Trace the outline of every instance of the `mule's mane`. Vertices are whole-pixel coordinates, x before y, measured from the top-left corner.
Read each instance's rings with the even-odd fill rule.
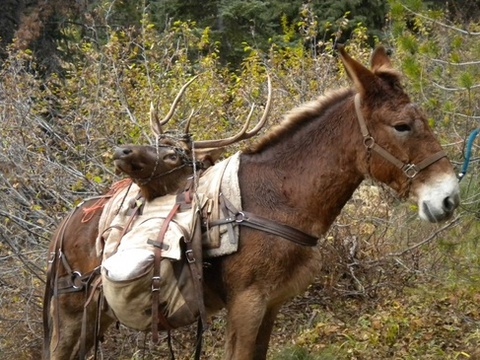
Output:
[[[317,118],[320,116],[335,104],[344,100],[344,99],[352,94],[353,90],[348,88],[330,91],[324,95],[314,100],[301,105],[295,108],[286,114],[282,122],[271,129],[270,131],[249,147],[242,152],[250,154],[258,153],[271,146],[278,143],[287,136],[290,136],[304,125]]]

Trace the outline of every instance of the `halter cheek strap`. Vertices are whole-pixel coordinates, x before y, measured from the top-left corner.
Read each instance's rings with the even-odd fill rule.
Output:
[[[187,166],[195,167],[201,167],[201,163],[196,163],[191,159],[189,157],[182,148],[174,146],[168,145],[163,145],[158,143],[158,138],[157,136],[156,145],[156,158],[154,166],[149,177],[147,178],[137,178],[131,177],[137,185],[142,186],[146,185],[153,180],[157,179],[177,171]],[[176,167],[165,172],[159,174],[155,174],[156,171],[159,165],[160,161],[159,148],[161,147],[167,147],[172,149],[180,156],[182,160],[182,164]]]
[[[366,123],[361,110],[361,99],[359,94],[355,94],[355,108],[358,121],[363,137],[363,141],[366,148],[375,152],[394,165],[403,171],[407,178],[412,179],[422,170],[446,156],[446,153],[442,150],[425,159],[417,164],[409,163],[404,163],[375,142],[375,139],[370,134],[366,125]]]

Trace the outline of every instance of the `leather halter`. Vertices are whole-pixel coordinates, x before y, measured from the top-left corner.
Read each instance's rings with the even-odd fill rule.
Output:
[[[359,94],[355,94],[355,108],[358,121],[363,137],[363,143],[368,150],[372,150],[403,171],[407,178],[412,179],[421,171],[446,156],[445,151],[441,150],[425,159],[417,164],[409,163],[404,163],[375,142],[375,139],[370,134],[366,125],[366,123],[361,110],[361,99]]]
[[[194,167],[194,162],[186,153],[182,148],[169,145],[156,144],[156,158],[155,162],[154,167],[149,177],[144,179],[140,178],[132,177],[130,176],[135,183],[140,186],[144,186],[151,182],[152,180],[157,179],[170,174],[179,170],[187,166]],[[173,150],[179,155],[182,160],[182,164],[174,168],[162,173],[155,175],[155,173],[160,162],[160,158],[158,150],[161,147],[167,147]],[[195,166],[199,167],[202,165],[196,162]]]

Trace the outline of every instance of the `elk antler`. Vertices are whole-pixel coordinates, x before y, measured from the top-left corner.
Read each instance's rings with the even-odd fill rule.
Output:
[[[158,113],[155,109],[152,102],[150,108],[150,125],[152,130],[155,135],[160,136],[163,132],[161,127],[167,123],[173,115],[177,105],[184,93],[186,89],[199,75],[196,75],[190,80],[185,84],[182,87],[174,100],[170,109],[164,119],[160,121],[158,117]]]
[[[210,140],[194,141],[194,147],[198,149],[213,148],[218,148],[227,146],[232,144],[241,140],[248,139],[257,134],[262,127],[263,127],[267,120],[271,104],[271,97],[272,93],[271,78],[267,73],[268,81],[268,96],[266,105],[263,114],[261,118],[254,128],[249,131],[247,131],[254,109],[255,104],[253,104],[249,114],[240,132],[228,138],[217,140]]]
[[[195,112],[195,109],[192,109],[192,110],[189,117],[188,118],[186,122],[185,128],[184,129],[184,133],[187,134],[189,133],[189,129],[191,122],[193,116]]]

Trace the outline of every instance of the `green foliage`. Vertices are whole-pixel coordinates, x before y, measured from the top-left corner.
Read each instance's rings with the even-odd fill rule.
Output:
[[[470,33],[462,29],[463,23],[448,25],[449,21],[440,10],[430,11],[422,1],[396,1],[390,1],[391,9],[392,35],[395,39],[394,45],[397,51],[398,60],[408,78],[414,92],[421,94],[422,100],[437,120],[433,123],[440,125],[452,122],[458,127],[464,129],[456,139],[451,139],[450,143],[461,144],[452,150],[456,154],[462,154],[461,145],[471,129],[479,126],[478,117],[473,116],[474,110],[479,106],[477,94],[480,88],[480,73],[478,63],[480,56],[480,52],[478,48],[478,34]],[[430,106],[434,98],[437,105]]]
[[[336,359],[336,357],[331,357],[334,355],[332,354],[329,355],[325,352],[319,355],[313,355],[309,353],[307,349],[300,347],[296,346],[292,346],[282,350],[282,351],[275,354],[275,359],[278,360],[318,360],[322,359],[323,360]]]
[[[117,179],[110,160],[113,146],[124,143],[148,143],[152,137],[148,122],[151,102],[163,117],[182,85],[195,75],[200,76],[188,89],[166,129],[183,129],[187,119],[192,116],[191,132],[195,139],[222,138],[236,133],[254,104],[253,122],[259,117],[265,104],[267,71],[273,79],[273,108],[266,128],[273,126],[292,108],[348,81],[333,48],[335,41],[345,41],[353,56],[367,64],[372,43],[388,41],[394,50],[391,60],[405,73],[405,85],[414,100],[420,103],[455,165],[461,164],[465,137],[479,124],[480,44],[478,37],[480,23],[468,23],[469,32],[462,31],[464,24],[447,18],[443,11],[427,9],[425,2],[391,0],[386,32],[378,32],[384,21],[385,1],[363,1],[287,2],[241,1],[207,1],[203,2],[167,0],[143,2],[95,2],[95,11],[84,27],[75,22],[62,22],[62,39],[58,40],[61,69],[45,73],[33,50],[10,51],[0,70],[0,251],[2,255],[0,302],[0,318],[13,320],[1,323],[0,332],[10,337],[0,339],[6,357],[22,359],[38,352],[41,330],[38,320],[48,238],[65,212],[85,198],[103,192]],[[326,238],[324,268],[314,286],[282,312],[272,346],[276,351],[283,344],[290,344],[272,356],[284,359],[314,359],[391,358],[394,354],[403,359],[473,358],[479,356],[478,309],[480,251],[479,247],[480,187],[479,148],[476,142],[469,173],[462,183],[462,207],[457,220],[446,227],[420,224],[415,217],[415,205],[399,204],[398,199],[370,184],[358,191]],[[104,344],[119,359],[142,353],[137,335],[120,328],[120,340]],[[223,321],[215,318],[207,340],[206,355],[213,359],[221,357]],[[31,348],[16,349],[17,338],[33,337]],[[194,329],[181,334],[181,339],[191,340]],[[156,348],[150,357],[166,355]],[[245,143],[227,150],[232,154]],[[358,253],[352,256],[352,246],[358,246]]]

